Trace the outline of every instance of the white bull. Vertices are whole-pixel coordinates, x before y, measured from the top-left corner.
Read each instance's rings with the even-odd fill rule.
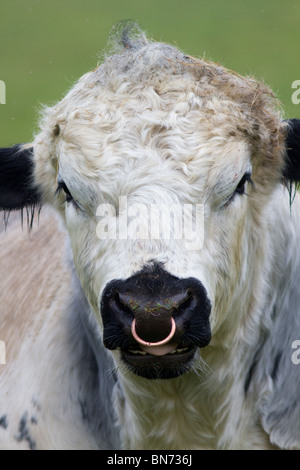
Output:
[[[270,89],[250,78],[244,78],[213,63],[192,58],[169,45],[148,41],[142,33],[130,37],[126,27],[118,47],[98,68],[82,77],[61,102],[45,111],[34,143],[0,150],[0,207],[5,211],[50,205],[62,221],[60,230],[50,209],[42,209],[40,225],[27,237],[14,219],[0,239],[1,293],[1,320],[0,339],[6,343],[6,365],[0,365],[0,447],[22,449],[300,449],[300,367],[295,349],[300,338],[300,196],[292,188],[300,179],[300,124],[298,120],[283,121]]]

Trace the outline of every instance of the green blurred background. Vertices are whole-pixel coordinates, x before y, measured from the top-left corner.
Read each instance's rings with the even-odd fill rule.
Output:
[[[204,56],[242,74],[253,75],[269,84],[282,102],[286,117],[300,117],[300,106],[292,103],[292,82],[300,79],[300,0],[121,0],[0,0],[0,79],[6,83],[6,104],[0,104],[0,145],[4,146],[19,142],[30,141],[37,126],[38,112],[42,103],[51,105],[61,98],[71,86],[82,74],[95,67],[101,52],[105,48],[110,29],[117,22],[124,19],[135,19],[152,38],[177,45],[181,50],[194,56]]]

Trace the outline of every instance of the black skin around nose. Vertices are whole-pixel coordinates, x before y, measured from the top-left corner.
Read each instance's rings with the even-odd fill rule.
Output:
[[[142,340],[152,342],[157,342],[161,341],[169,335],[172,326],[171,317],[179,313],[179,309],[183,309],[185,304],[187,305],[191,295],[193,294],[187,291],[176,294],[165,296],[155,294],[149,295],[127,291],[127,292],[118,294],[120,303],[127,312],[132,311],[132,318],[135,318],[136,322],[136,332]]]
[[[114,280],[109,283],[104,290],[101,303],[101,311],[104,329],[103,335],[104,345],[109,349],[124,348],[134,345],[135,341],[131,333],[131,326],[134,318],[136,322],[136,332],[142,340],[155,343],[164,340],[171,332],[172,316],[176,323],[176,331],[172,341],[182,344],[194,345],[202,347],[209,343],[211,336],[209,323],[210,305],[206,292],[201,282],[193,278],[187,278],[181,279],[170,274],[159,265],[155,265],[151,268],[146,268],[126,280]]]

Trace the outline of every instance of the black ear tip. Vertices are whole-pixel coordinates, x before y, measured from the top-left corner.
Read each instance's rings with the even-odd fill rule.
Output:
[[[300,119],[296,119],[294,118],[295,119],[290,119],[284,122],[288,123],[287,124],[287,139],[292,138],[296,135],[297,136],[298,136],[300,142]]]
[[[30,206],[34,206],[40,202],[40,195],[38,189],[34,183],[34,166],[33,149],[24,147],[21,145],[16,145],[10,148],[4,148],[0,149],[0,210],[15,210]]]
[[[286,142],[285,140],[287,156],[286,164],[283,175],[285,179],[294,182],[300,182],[300,119],[291,119],[287,121],[288,127],[287,125]]]

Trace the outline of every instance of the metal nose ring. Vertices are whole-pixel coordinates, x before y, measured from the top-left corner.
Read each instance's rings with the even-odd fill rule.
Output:
[[[158,342],[150,342],[142,340],[138,335],[136,331],[136,320],[134,319],[131,326],[131,331],[134,338],[138,343],[144,346],[158,346],[163,345],[167,343],[171,340],[175,333],[176,329],[176,323],[173,317],[171,317],[171,330],[168,336],[164,339]]]

